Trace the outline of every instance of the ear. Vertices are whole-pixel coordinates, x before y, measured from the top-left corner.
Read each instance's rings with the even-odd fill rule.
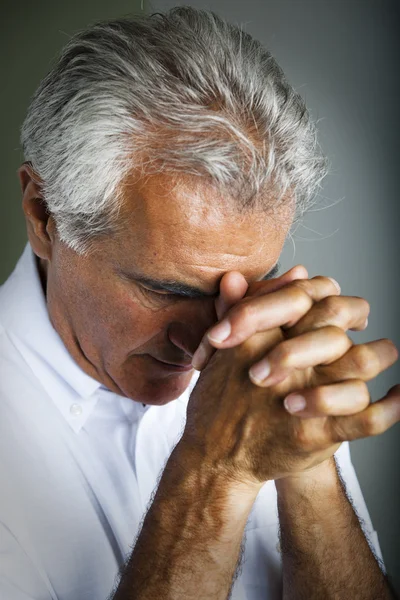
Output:
[[[42,181],[34,171],[30,163],[25,161],[18,170],[18,174],[20,181],[23,196],[22,201],[22,207],[24,212],[27,228],[28,239],[35,254],[39,257],[46,260],[50,260],[52,252],[52,246],[55,240],[56,232],[56,228],[54,220],[49,213],[43,197],[42,188]]]

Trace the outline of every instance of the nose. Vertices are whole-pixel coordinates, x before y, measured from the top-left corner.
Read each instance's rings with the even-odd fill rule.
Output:
[[[167,331],[168,338],[174,345],[187,354],[192,357],[206,331],[217,321],[217,317],[215,309],[214,302],[208,304],[207,309],[206,306],[183,319],[175,320],[169,324]]]
[[[192,358],[194,351],[194,337],[188,329],[183,323],[179,322],[174,322],[169,325],[168,331],[168,337],[171,342],[178,348],[183,351]]]

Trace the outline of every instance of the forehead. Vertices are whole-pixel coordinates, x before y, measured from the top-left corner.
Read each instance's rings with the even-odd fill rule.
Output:
[[[230,270],[239,270],[247,277],[257,277],[274,265],[278,258],[291,223],[291,216],[288,210],[281,210],[278,215],[270,216],[260,212],[238,213],[233,201],[196,177],[175,178],[164,174],[149,177],[137,182],[133,177],[125,181],[123,189],[124,205],[120,215],[123,226],[119,235],[117,246],[120,250],[120,260],[125,263],[133,260],[137,268],[150,276],[160,276],[160,268],[164,279],[179,276],[189,282],[215,278]]]

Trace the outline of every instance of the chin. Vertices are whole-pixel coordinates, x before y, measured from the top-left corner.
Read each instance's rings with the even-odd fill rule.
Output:
[[[121,388],[125,395],[133,400],[146,404],[153,405],[164,405],[178,398],[182,395],[189,385],[193,375],[193,371],[172,376],[167,378],[157,379],[151,379],[144,381],[140,387],[135,386],[135,389],[128,385],[122,385]]]

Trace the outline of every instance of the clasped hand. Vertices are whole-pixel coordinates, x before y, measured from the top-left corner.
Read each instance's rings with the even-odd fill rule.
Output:
[[[201,449],[202,456],[222,468],[234,478],[243,482],[258,483],[299,473],[314,467],[330,457],[344,441],[382,433],[400,419],[400,385],[394,386],[384,398],[372,404],[366,383],[393,364],[398,359],[398,351],[390,340],[384,338],[355,346],[345,331],[365,329],[370,308],[368,302],[362,298],[341,296],[338,284],[328,277],[318,276],[310,279],[304,266],[297,266],[277,279],[255,283],[249,287],[241,273],[231,272],[222,277],[216,308],[219,323],[207,331],[193,358],[193,365],[202,372],[189,400],[186,426],[183,438]]]

